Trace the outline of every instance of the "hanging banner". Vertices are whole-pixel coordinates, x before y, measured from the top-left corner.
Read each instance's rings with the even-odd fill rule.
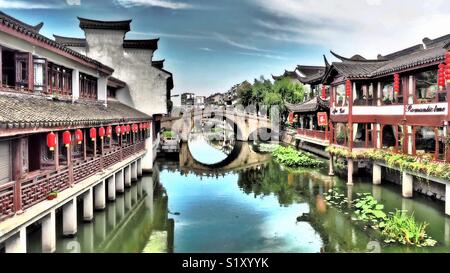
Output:
[[[292,112],[290,112],[288,118],[288,123],[291,124],[293,123],[294,119],[294,113]]]
[[[327,126],[328,124],[328,120],[327,113],[325,112],[318,112],[317,115],[318,121],[318,125],[321,126]]]

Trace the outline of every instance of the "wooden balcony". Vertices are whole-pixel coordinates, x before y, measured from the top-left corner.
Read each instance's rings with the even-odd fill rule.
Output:
[[[328,145],[329,143],[329,132],[326,131],[314,130],[297,128],[297,138],[316,144],[323,145]]]
[[[0,185],[0,220],[10,217],[19,212],[47,199],[48,195],[52,192],[60,192],[68,188],[72,185],[78,183],[91,176],[125,159],[145,150],[145,141],[123,147],[83,161],[78,162],[72,166],[63,166],[56,170],[42,170],[30,173],[25,177],[18,181],[13,181]]]

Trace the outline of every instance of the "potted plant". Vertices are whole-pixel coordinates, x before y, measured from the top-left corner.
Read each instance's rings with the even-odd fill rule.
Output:
[[[47,200],[52,200],[56,198],[58,194],[57,192],[52,192],[47,196]]]

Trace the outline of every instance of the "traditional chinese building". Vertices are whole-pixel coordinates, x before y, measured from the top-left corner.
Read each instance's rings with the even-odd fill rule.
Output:
[[[152,145],[148,146],[148,140],[153,138],[152,113],[164,113],[165,108],[154,108],[146,113],[137,109],[147,109],[144,104],[151,100],[162,102],[157,106],[165,105],[167,88],[163,85],[160,99],[147,92],[157,80],[136,84],[136,78],[150,76],[149,72],[133,74],[137,70],[130,68],[132,60],[143,59],[136,66],[156,73],[155,77],[170,83],[169,76],[159,67],[152,66],[151,59],[156,41],[123,41],[123,36],[128,29],[128,23],[123,22],[117,23],[94,22],[80,19],[80,25],[86,32],[86,40],[79,39],[64,43],[52,40],[38,33],[43,24],[32,26],[0,12],[0,243],[0,248],[8,252],[26,252],[26,226],[38,223],[42,226],[42,250],[50,252],[54,251],[56,243],[55,225],[56,211],[62,210],[64,236],[73,236],[77,231],[77,202],[83,202],[83,220],[92,221],[94,209],[104,209],[106,200],[115,200],[116,193],[120,193],[142,174],[144,159],[147,153],[152,159]],[[100,41],[94,32],[112,30],[110,38]],[[118,56],[105,48],[120,47]],[[128,91],[131,102],[120,97]],[[102,54],[102,61],[90,57]],[[123,62],[122,69],[116,70],[119,61]]]
[[[304,102],[293,104],[285,101],[285,107],[289,113],[288,122],[290,128],[294,130],[295,134],[294,139],[298,141],[297,145],[302,148],[325,156],[324,150],[329,144],[329,133],[328,120],[330,112],[329,109],[329,88],[321,83],[325,75],[326,71],[330,66],[326,58],[324,57],[325,66],[310,66],[300,65],[292,72],[286,71],[284,75],[280,76],[272,76],[275,81],[287,78],[294,82],[302,85],[305,91]]]
[[[439,38],[433,39],[425,38],[422,43],[403,50],[386,55],[379,55],[377,59],[365,59],[358,54],[348,59],[332,52],[332,54],[341,61],[332,63],[331,67],[327,71],[322,83],[331,86],[331,119],[330,124],[332,135],[331,144],[337,147],[345,147],[351,152],[367,149],[386,149],[396,153],[404,154],[426,158],[433,161],[450,163],[450,154],[446,143],[448,138],[449,104],[449,83],[450,71],[444,71],[450,67],[450,57],[449,52],[450,34]],[[402,186],[405,197],[410,197],[418,185],[413,183],[413,174],[403,172]],[[374,163],[374,182],[381,183],[381,172],[380,165]],[[446,196],[450,197],[444,193],[448,183],[440,181],[436,187],[442,199]],[[348,182],[352,184],[353,160],[349,157],[348,162],[349,177]],[[450,214],[450,204],[446,212]]]
[[[154,117],[155,129],[159,128],[161,116],[170,113],[173,104],[170,99],[173,86],[173,74],[164,69],[164,60],[154,61],[153,56],[158,47],[158,39],[135,40],[125,38],[130,29],[132,20],[116,21],[106,21],[78,18],[80,28],[84,31],[85,37],[81,38],[66,37],[54,35],[55,41],[71,49],[105,64],[114,69],[112,76],[109,81],[111,86],[108,93],[110,97],[149,115]],[[143,159],[143,170],[151,170],[154,157],[156,156],[156,148]],[[158,139],[156,131],[153,139],[149,139],[146,144],[149,149],[154,146],[154,142]]]

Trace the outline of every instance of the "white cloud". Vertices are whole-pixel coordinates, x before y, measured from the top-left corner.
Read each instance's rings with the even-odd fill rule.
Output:
[[[81,5],[81,0],[66,0],[66,3],[71,6],[77,6]]]
[[[143,6],[154,7],[158,7],[177,10],[175,9],[188,9],[193,8],[193,6],[189,4],[180,2],[176,2],[169,0],[115,0],[117,3],[125,7]]]
[[[252,51],[265,52],[272,52],[274,51],[264,49],[249,45],[239,42],[236,41],[222,34],[216,33],[214,33],[214,35],[218,40],[228,44],[235,47],[243,49]]]
[[[34,2],[24,1],[19,0],[15,1],[9,0],[0,0],[0,8],[5,9],[58,9],[64,7],[61,5],[56,4],[53,2],[48,2],[42,1],[38,3]]]
[[[311,44],[319,44],[344,54],[362,54],[366,57],[374,58],[379,53],[384,54],[420,43],[423,37],[433,38],[450,33],[446,26],[450,25],[450,6],[447,1],[439,0],[367,0],[363,1],[357,0],[336,1],[332,0],[273,0],[269,1],[259,0],[251,0],[270,16],[267,20],[255,22],[263,27],[263,31],[256,31],[254,35],[280,41],[286,41]]]
[[[200,50],[209,52],[212,51],[214,51],[210,48],[206,47],[197,48]]]

